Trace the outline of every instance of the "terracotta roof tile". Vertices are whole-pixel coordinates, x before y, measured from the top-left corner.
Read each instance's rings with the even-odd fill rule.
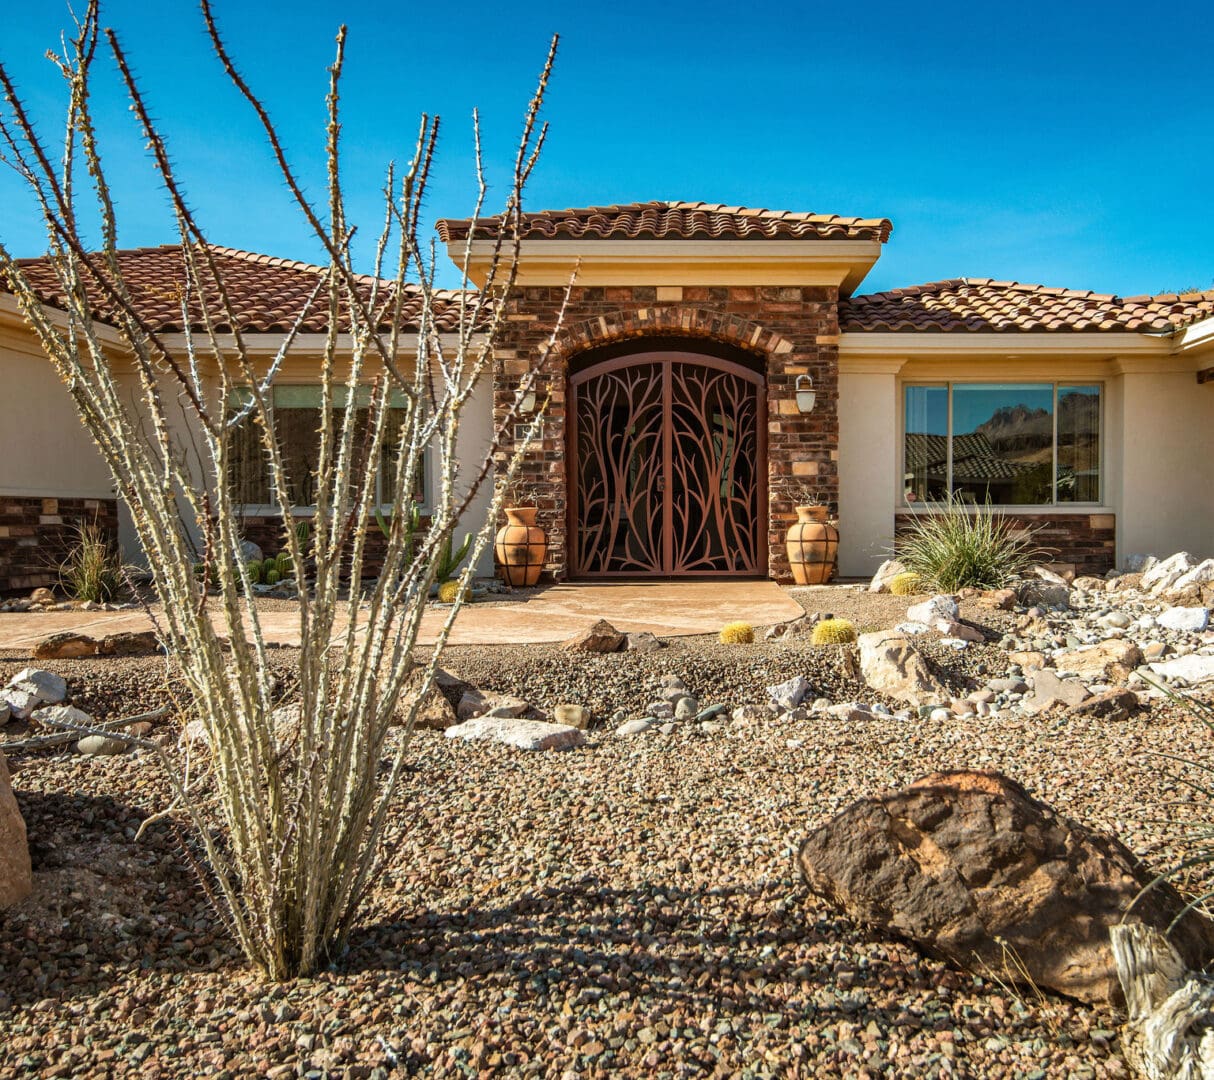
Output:
[[[522,239],[572,239],[605,240],[639,239],[662,240],[739,240],[758,239],[887,240],[893,227],[888,219],[867,219],[683,201],[652,201],[618,205],[526,213],[522,215]],[[436,224],[443,243],[467,239],[474,222],[470,219],[444,219]],[[502,216],[481,219],[476,222],[476,239],[493,238],[502,226]]]
[[[324,332],[328,325],[328,303],[322,294],[309,308],[309,299],[325,269],[309,264],[210,244],[220,278],[230,298],[235,316],[235,327],[224,320],[216,327],[223,332],[286,332],[302,314],[303,332]],[[163,333],[183,331],[182,296],[186,275],[181,245],[159,246],[118,251],[122,275],[138,311],[151,329]],[[63,308],[66,302],[58,279],[48,258],[19,260],[43,302],[51,306]],[[438,292],[436,318],[439,329],[453,329],[458,323],[458,292]],[[410,284],[403,308],[405,329],[416,329],[422,305],[418,287]],[[100,288],[93,306],[94,316],[106,322],[114,317],[114,310]],[[201,329],[201,305],[194,297],[188,306],[191,329]],[[211,311],[222,310],[214,282],[206,292]],[[369,296],[373,278],[359,277],[364,297]]]
[[[1168,332],[1214,314],[1214,290],[1177,296],[1172,294],[1124,299],[1111,295],[989,279],[961,278],[849,298],[840,302],[840,328],[847,332],[1076,332],[1115,331]]]

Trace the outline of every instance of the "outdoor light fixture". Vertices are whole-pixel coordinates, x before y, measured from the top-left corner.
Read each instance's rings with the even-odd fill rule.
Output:
[[[526,414],[534,413],[536,408],[537,398],[535,389],[532,387],[527,390],[519,400],[518,405],[519,412]]]
[[[816,398],[812,377],[807,374],[796,377],[796,401],[799,411],[804,414],[812,412],[815,406]]]

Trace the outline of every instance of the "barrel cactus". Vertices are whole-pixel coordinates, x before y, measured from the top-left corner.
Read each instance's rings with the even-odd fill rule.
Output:
[[[440,602],[445,603],[455,603],[460,595],[461,588],[461,584],[459,580],[449,580],[444,582],[439,586],[438,595]]]
[[[262,583],[263,577],[263,564],[255,560],[247,563],[247,570],[250,583],[255,585]]]
[[[918,594],[924,591],[923,580],[918,573],[911,571],[905,571],[897,574],[890,579],[888,586],[891,593],[898,596],[909,596]]]
[[[281,577],[285,577],[290,576],[293,566],[290,553],[286,551],[282,551],[275,558],[276,568]]]
[[[745,622],[738,621],[725,624],[720,631],[719,639],[722,644],[752,644],[755,639],[754,629],[752,625]]]
[[[857,639],[856,629],[849,620],[837,618],[830,618],[819,622],[814,626],[811,639],[812,645],[843,644],[854,643]]]
[[[265,573],[265,584],[268,586],[273,586],[278,584],[281,580],[281,575],[277,569],[272,569]]]

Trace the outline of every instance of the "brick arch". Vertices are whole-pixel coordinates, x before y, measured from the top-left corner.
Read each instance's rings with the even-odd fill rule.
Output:
[[[554,342],[552,357],[563,366],[575,355],[588,349],[629,339],[650,336],[676,336],[720,341],[765,357],[793,353],[794,345],[790,339],[753,321],[705,308],[676,305],[666,306],[654,305],[646,308],[620,310],[582,321],[563,329]]]

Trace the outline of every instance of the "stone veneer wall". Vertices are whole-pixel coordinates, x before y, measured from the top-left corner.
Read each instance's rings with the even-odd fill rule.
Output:
[[[1112,514],[1020,514],[1009,512],[1005,516],[1022,527],[1035,529],[1034,543],[1046,552],[1046,561],[1074,565],[1077,574],[1102,575],[1116,565],[1116,516]],[[896,529],[900,533],[905,527],[909,514],[897,514]]]
[[[118,527],[117,501],[113,499],[74,499],[0,495],[0,593],[32,590],[38,587],[54,585],[58,578],[57,566],[65,557],[73,541],[72,528],[79,523],[97,523],[113,542],[117,543]]]
[[[566,424],[567,373],[570,360],[589,348],[632,338],[643,352],[645,337],[711,339],[763,356],[767,375],[768,510],[769,574],[780,581],[791,580],[783,544],[787,526],[796,519],[790,483],[810,486],[837,514],[838,380],[838,289],[831,287],[719,287],[589,286],[572,289],[560,334],[536,383],[538,399],[551,398],[540,443],[528,452],[519,480],[540,492],[538,522],[547,532],[549,545],[544,574],[560,579],[569,575],[567,521]],[[532,286],[517,288],[508,301],[506,323],[496,353],[494,420],[500,423],[514,398],[521,377],[543,354],[557,320],[565,289]],[[812,375],[818,399],[813,414],[798,413],[794,395],[796,377],[802,374]],[[512,445],[498,452],[498,468],[504,470]]]

